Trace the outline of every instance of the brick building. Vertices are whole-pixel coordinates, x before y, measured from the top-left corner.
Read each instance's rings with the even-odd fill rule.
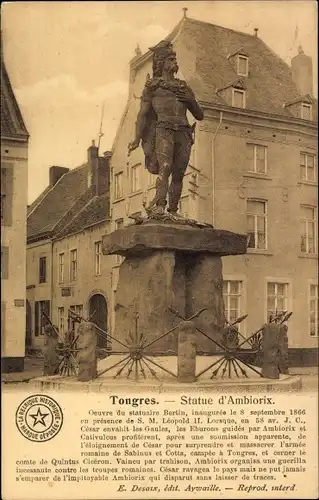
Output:
[[[24,367],[25,347],[25,319],[26,277],[25,273],[26,261],[26,249],[24,243],[26,235],[27,190],[28,174],[28,134],[6,70],[2,54],[1,55],[1,295],[1,356],[3,372],[16,371],[23,371]]]
[[[224,298],[227,318],[231,320],[245,313],[249,316],[241,326],[242,333],[247,336],[266,321],[270,314],[284,310],[294,311],[289,323],[289,337],[290,351],[294,364],[313,363],[317,353],[318,334],[317,227],[317,110],[313,92],[312,61],[302,50],[291,60],[291,68],[275,54],[258,36],[257,30],[251,35],[184,17],[168,37],[176,50],[180,71],[178,76],[190,85],[204,110],[204,120],[197,125],[191,160],[185,176],[180,211],[192,218],[211,223],[218,228],[249,234],[248,255],[223,258]],[[152,199],[154,193],[154,177],[145,171],[142,148],[138,148],[127,159],[127,145],[134,137],[135,122],[145,81],[152,72],[152,52],[138,53],[130,63],[130,86],[128,99],[113,147],[111,164],[112,186],[112,219],[114,228],[127,223],[129,215],[140,212],[143,201]],[[112,282],[115,293],[119,269],[114,266]]]
[[[109,329],[108,305],[112,288],[110,271],[113,258],[101,259],[101,236],[110,231],[109,174],[110,153],[99,156],[97,148],[94,143],[88,149],[88,159],[86,163],[77,168],[70,170],[66,168],[54,166],[49,169],[49,185],[29,208],[27,223],[27,284],[28,314],[28,345],[32,348],[42,348],[43,342],[44,324],[42,310],[46,311],[62,335],[68,329],[68,310],[70,309],[85,317],[92,316],[93,321],[105,330]],[[106,342],[99,345],[106,346]]]

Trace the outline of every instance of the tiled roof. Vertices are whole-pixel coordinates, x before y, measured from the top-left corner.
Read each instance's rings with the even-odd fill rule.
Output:
[[[48,190],[45,196],[38,198],[38,202],[33,210],[29,210],[29,214],[27,220],[27,234],[28,240],[46,234],[50,235],[56,226],[67,213],[76,203],[81,196],[87,191],[87,178],[89,166],[85,164],[64,174],[52,188]]]
[[[110,204],[109,193],[102,195],[93,197],[57,235],[56,233],[56,240],[81,231],[93,225],[104,221],[109,218],[109,202]]]
[[[196,44],[196,71],[193,76],[188,82],[199,100],[224,106],[228,104],[215,91],[226,87],[230,82],[236,81],[238,76],[233,65],[228,56],[242,50],[249,58],[249,77],[239,77],[244,80],[247,88],[246,109],[278,115],[292,116],[290,111],[283,106],[285,102],[289,102],[301,97],[293,81],[291,68],[278,56],[257,36],[239,32],[219,26],[200,21],[187,18],[183,23],[181,30],[181,35],[192,39]]]
[[[11,86],[8,74],[6,70],[2,54],[1,57],[1,137],[20,138],[28,139],[28,133],[26,128],[17,102]]]

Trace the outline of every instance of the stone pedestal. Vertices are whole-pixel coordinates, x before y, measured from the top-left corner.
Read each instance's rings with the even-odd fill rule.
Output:
[[[289,364],[288,343],[288,326],[284,324],[280,326],[279,333],[279,369],[280,373],[287,374],[289,373]]]
[[[56,375],[60,362],[58,355],[57,349],[59,341],[57,334],[53,326],[48,324],[44,329],[44,375],[49,376]]]
[[[207,334],[218,341],[220,337],[220,327],[224,327],[224,308],[222,292],[222,256],[246,253],[247,236],[206,227],[194,227],[186,225],[152,221],[118,230],[103,237],[103,254],[118,254],[126,257],[120,267],[115,308],[115,330],[112,335],[125,343],[131,333],[134,339],[135,330],[135,313],[139,314],[138,331],[149,341],[154,340],[177,325],[181,321],[168,308],[173,308],[184,318],[189,318],[203,308],[208,308],[200,316],[194,319],[194,323]],[[160,354],[177,354],[177,336],[175,331],[150,346],[149,353]],[[197,353],[213,353],[216,349],[215,344],[196,332]]]
[[[77,360],[79,365],[78,376],[78,381],[88,381],[93,379],[97,377],[97,338],[96,329],[94,324],[90,322],[86,322],[80,324],[78,328],[78,333],[79,337],[78,342],[78,346],[79,350]]]
[[[276,324],[271,324],[269,323],[264,326],[263,330],[262,349],[262,370],[261,372],[263,377],[273,379],[279,379],[279,338],[280,326]]]

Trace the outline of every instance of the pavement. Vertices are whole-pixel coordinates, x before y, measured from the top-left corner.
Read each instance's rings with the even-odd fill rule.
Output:
[[[1,374],[1,383],[15,383],[28,382],[32,379],[43,376],[43,371],[44,359],[41,357],[25,357],[24,372],[4,373]]]

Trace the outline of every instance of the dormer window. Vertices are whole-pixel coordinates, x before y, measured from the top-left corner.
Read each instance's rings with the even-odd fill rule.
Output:
[[[312,107],[311,105],[306,103],[302,103],[301,106],[301,118],[307,120],[312,120]]]
[[[243,109],[246,108],[246,87],[245,82],[241,79],[228,83],[224,88],[217,89],[216,93],[223,99],[225,100],[228,105],[234,107]]]
[[[245,108],[246,106],[246,91],[241,89],[233,88],[232,91],[232,106],[234,107],[241,108]]]
[[[237,59],[237,74],[241,76],[248,76],[248,61],[249,63],[248,57],[244,55],[238,54]]]
[[[313,111],[314,99],[308,94],[298,98],[293,101],[288,102],[283,105],[283,107],[288,109],[289,111],[294,117],[303,119],[304,120],[309,120],[309,121],[313,120]]]

